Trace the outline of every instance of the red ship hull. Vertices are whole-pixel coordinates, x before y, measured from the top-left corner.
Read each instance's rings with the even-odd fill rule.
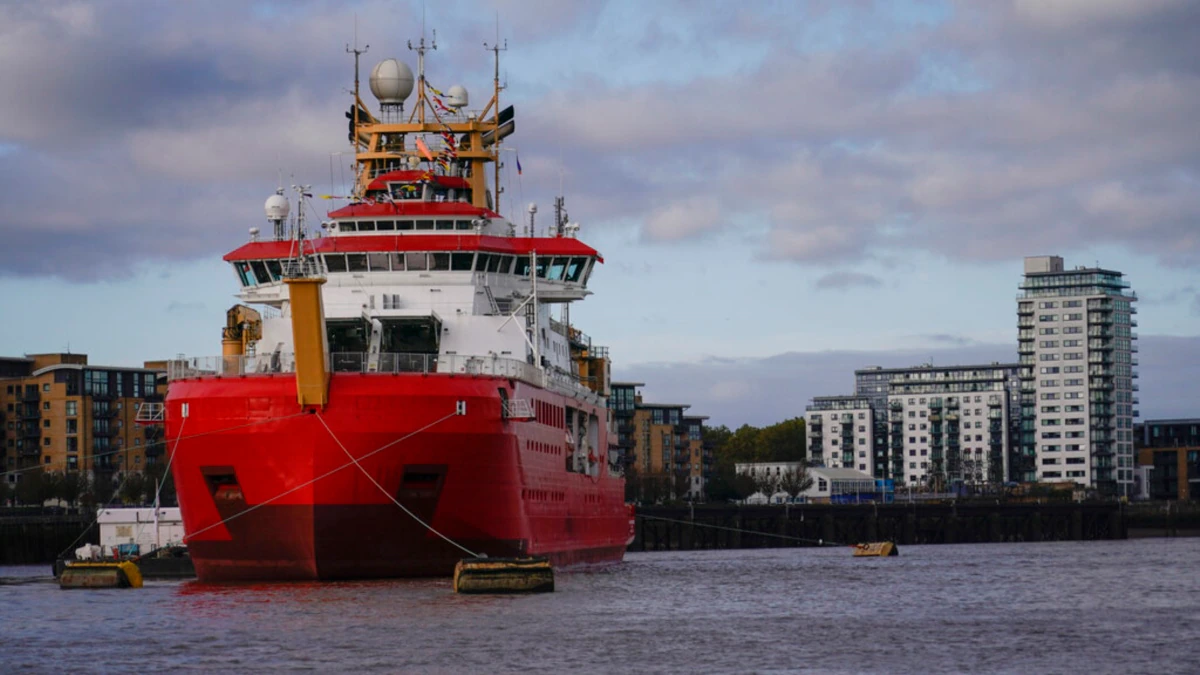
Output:
[[[456,562],[474,553],[492,556],[545,555],[556,565],[620,561],[632,534],[632,515],[624,503],[624,484],[601,459],[588,474],[569,471],[564,410],[567,405],[601,421],[597,455],[607,456],[606,409],[509,378],[439,374],[338,374],[331,376],[328,405],[320,410],[301,410],[297,403],[294,376],[278,375],[173,380],[167,400],[167,435],[173,474],[192,558],[201,581],[334,579],[450,575]],[[509,400],[528,399],[539,413],[536,420],[505,419],[500,392]]]

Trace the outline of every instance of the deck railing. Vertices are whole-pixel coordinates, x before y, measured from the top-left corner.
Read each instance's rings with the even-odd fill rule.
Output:
[[[562,390],[573,395],[596,395],[578,381],[578,377],[568,372],[551,369],[543,371],[528,362],[506,357],[446,354],[396,353],[334,352],[329,355],[330,370],[334,373],[396,374],[400,373],[493,376],[516,379],[540,386]],[[282,352],[273,354],[176,358],[168,363],[168,380],[278,374],[290,374],[295,372],[295,357],[293,353]]]

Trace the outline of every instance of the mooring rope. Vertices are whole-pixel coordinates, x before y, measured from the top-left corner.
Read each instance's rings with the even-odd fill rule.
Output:
[[[219,429],[211,430],[188,436],[183,436],[182,431],[186,423],[186,417],[180,427],[180,434],[175,439],[175,447],[177,451],[180,442],[185,439],[192,439],[272,422],[281,421],[308,414],[307,411],[284,416],[266,419]],[[94,518],[66,548],[61,551],[59,555],[63,556],[75,546],[91,529],[97,523],[101,511],[106,505],[98,507]],[[133,472],[126,471],[126,474],[113,493],[119,496],[120,490],[128,479],[132,476]],[[163,484],[159,486],[159,492],[169,476],[170,463],[173,459],[173,453],[168,462],[167,472],[164,476]],[[93,456],[96,457],[122,453],[122,449],[111,452]],[[166,440],[154,444],[167,444]],[[29,469],[7,472],[16,473]],[[153,444],[147,444],[144,448],[149,448]],[[3,472],[0,476],[5,476]]]
[[[822,546],[853,546],[853,544],[847,544],[819,539],[812,539],[745,529],[701,523],[695,521],[674,519],[640,514],[634,514],[638,517],[647,520],[654,520],[684,524],[713,529],[737,532],[779,539],[812,543]]]
[[[316,416],[334,441],[367,479],[378,488],[380,492],[414,520],[431,532],[457,548],[476,558],[487,557],[474,552],[445,535],[423,520],[406,507],[394,496],[385,489],[359,462],[347,449],[318,412]]]
[[[170,476],[170,469],[179,447],[179,445],[183,438],[183,433],[188,418],[184,417],[181,422],[179,432],[176,438],[174,448],[169,452],[167,464],[165,468],[163,478],[157,485],[152,505],[155,510],[155,520],[157,521],[159,506],[159,500],[162,490]],[[146,523],[140,523],[136,534],[134,538],[134,542],[138,541]],[[155,543],[157,547],[158,541],[157,532],[156,530]]]
[[[351,461],[332,469],[321,475],[297,485],[264,501],[258,503],[232,515],[189,534],[185,535],[184,540],[189,540],[204,532],[224,524],[301,489],[313,484],[350,466],[356,462]],[[406,440],[458,414],[456,411],[451,413],[382,446],[358,458],[365,459]],[[312,414],[308,412],[304,414]]]

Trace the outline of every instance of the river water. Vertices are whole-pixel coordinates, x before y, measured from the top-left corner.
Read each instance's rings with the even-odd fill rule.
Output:
[[[0,672],[160,672],[173,670],[463,673],[538,672],[784,673],[788,672],[871,673],[1200,673],[1200,539],[1145,539],[1124,541],[926,546],[904,547],[897,559],[854,559],[846,548],[631,553],[624,563],[599,570],[558,572],[556,593],[536,596],[456,596],[447,580],[426,580],[221,586],[152,580],[141,590],[62,591],[50,582],[10,583],[15,579],[45,576],[47,567],[0,567],[7,584],[0,587]]]

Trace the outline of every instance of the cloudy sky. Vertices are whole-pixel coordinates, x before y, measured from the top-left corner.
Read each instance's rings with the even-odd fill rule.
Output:
[[[1024,255],[1061,254],[1069,265],[1097,265],[1124,272],[1139,296],[1143,417],[1200,415],[1200,132],[1200,4],[1191,0],[695,1],[607,2],[500,0],[426,3],[425,24],[438,38],[426,70],[438,88],[463,83],[479,105],[490,88],[492,63],[482,43],[507,39],[501,68],[519,123],[507,146],[520,151],[523,176],[509,160],[501,209],[514,216],[530,201],[548,207],[561,185],[572,217],[608,261],[571,317],[615,355],[618,377],[645,381],[647,398],[693,401],[693,411],[727,424],[771,422],[800,413],[811,395],[849,392],[858,365],[1015,359],[1015,301]],[[363,70],[389,55],[416,63],[405,42],[421,36],[421,2],[42,2],[0,3],[0,355],[65,350],[90,353],[94,363],[137,364],[143,359],[219,353],[220,326],[237,284],[220,257],[264,224],[261,205],[280,179],[338,193],[348,173],[344,117],[354,73],[346,42],[370,44]]]

